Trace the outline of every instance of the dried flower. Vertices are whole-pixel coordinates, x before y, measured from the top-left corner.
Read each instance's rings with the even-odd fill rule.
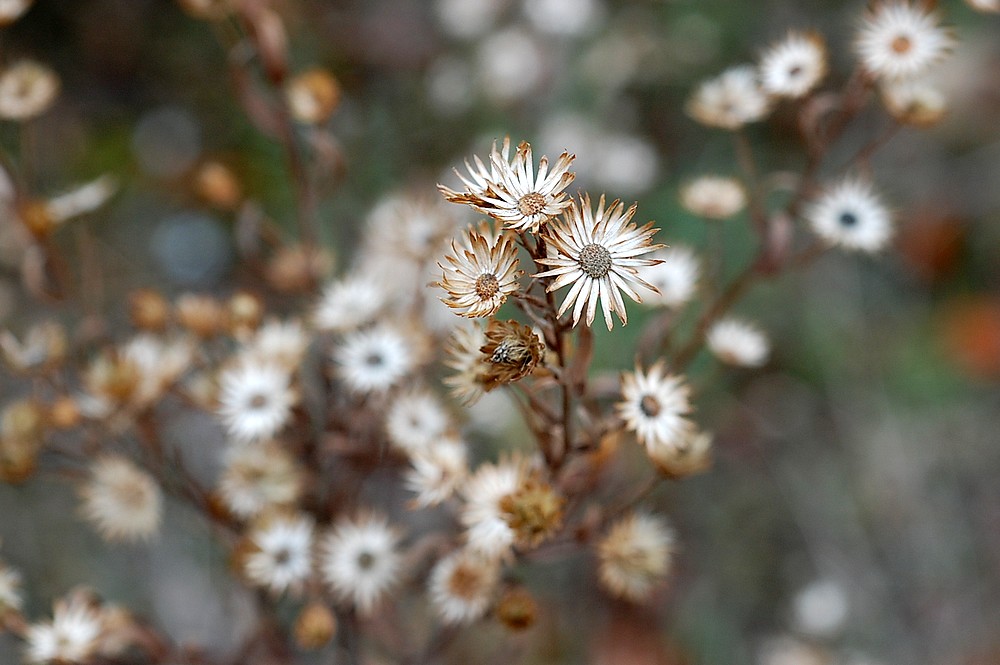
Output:
[[[708,433],[690,429],[684,436],[668,445],[655,444],[646,447],[648,456],[660,473],[669,478],[680,479],[703,472],[711,466],[712,438]]]
[[[682,377],[666,374],[664,361],[658,361],[644,373],[638,365],[632,373],[624,373],[621,378],[621,389],[622,401],[616,405],[619,415],[625,422],[626,429],[635,432],[638,441],[650,450],[656,447],[676,445],[686,437],[692,426],[686,416],[691,412],[690,391]]]
[[[155,535],[159,527],[162,513],[162,494],[154,478],[122,456],[108,456],[97,460],[90,466],[90,478],[80,490],[82,515],[95,526],[102,537],[109,541],[133,541],[146,540]]]
[[[429,391],[422,389],[414,389],[395,397],[386,416],[386,431],[390,442],[409,454],[424,450],[442,438],[451,426],[449,415],[439,400]]]
[[[913,5],[907,0],[879,0],[865,16],[856,39],[856,48],[862,64],[872,75],[884,78],[900,78],[920,74],[949,51],[953,43],[951,35],[939,25],[939,18],[933,13],[922,7]]]
[[[295,514],[274,516],[264,520],[250,531],[248,538],[252,548],[243,559],[243,571],[253,584],[268,588],[275,596],[287,590],[293,593],[299,592],[312,573],[313,519],[307,515]]]
[[[67,601],[59,600],[54,603],[53,617],[51,621],[32,624],[28,627],[25,637],[26,644],[25,657],[30,663],[69,663],[81,665],[90,660],[97,648],[103,631],[101,615],[97,608],[79,597],[75,597]]]
[[[287,369],[274,363],[266,362],[250,357],[240,358],[233,366],[224,370],[219,377],[219,404],[218,411],[230,435],[239,441],[248,442],[271,438],[284,427],[290,418],[292,409],[298,400],[298,394],[291,384],[291,378]]]
[[[734,317],[726,317],[714,323],[707,332],[706,340],[709,350],[722,361],[728,364],[745,367],[758,367],[766,363],[770,350],[770,346],[767,336],[755,325]]]
[[[204,162],[195,173],[195,188],[199,196],[211,205],[224,210],[235,210],[243,200],[243,193],[241,184],[231,169],[223,163],[214,160]]]
[[[190,294],[182,294],[175,303],[176,316],[178,323],[183,327],[200,338],[207,339],[219,334],[225,329],[227,322],[226,312],[218,301],[209,296]]]
[[[500,568],[497,561],[467,549],[457,551],[440,560],[431,571],[428,585],[429,594],[435,610],[445,623],[454,624],[470,623],[484,615],[492,603],[500,577]]]
[[[826,46],[822,36],[814,32],[799,33],[791,32],[784,40],[769,47],[762,56],[759,68],[762,86],[767,93],[780,97],[797,98],[803,97],[817,86],[827,73],[827,55]]]
[[[412,338],[397,328],[385,323],[373,328],[356,331],[348,335],[334,351],[334,358],[338,365],[338,374],[351,391],[359,393],[381,393],[402,381],[418,363],[418,350],[414,346]]]
[[[683,185],[680,190],[680,201],[682,206],[691,213],[707,219],[720,220],[726,219],[735,215],[745,208],[747,201],[747,194],[741,182],[734,178],[719,176],[703,175]]]
[[[479,372],[475,380],[485,391],[489,391],[500,385],[505,385],[519,380],[530,374],[544,358],[545,346],[531,327],[512,320],[504,321],[491,319],[484,334],[485,344],[480,348],[481,356]]]
[[[282,247],[272,256],[267,265],[266,276],[269,286],[282,293],[309,293],[332,270],[334,263],[333,256],[326,250],[320,247],[300,245],[296,244]]]
[[[628,322],[621,291],[640,303],[642,298],[631,288],[630,283],[656,290],[638,276],[638,268],[657,264],[656,260],[635,257],[660,249],[663,245],[651,245],[651,238],[658,231],[651,221],[640,228],[630,221],[636,210],[635,204],[626,210],[617,199],[606,208],[604,196],[600,198],[596,212],[592,210],[589,195],[580,198],[580,206],[572,205],[564,217],[547,227],[546,236],[555,254],[537,261],[554,268],[534,275],[537,277],[556,277],[546,289],[552,291],[573,284],[557,313],[560,317],[575,301],[573,316],[574,327],[578,322],[586,305],[586,325],[591,326],[599,299],[608,330],[613,328],[612,311],[617,314],[623,325]]]
[[[524,272],[516,269],[518,264],[517,250],[512,237],[506,234],[502,235],[493,244],[483,235],[470,228],[466,237],[466,243],[460,248],[453,240],[451,244],[452,254],[445,256],[446,265],[437,264],[443,271],[441,283],[435,283],[449,294],[447,299],[442,299],[456,314],[470,318],[490,316],[496,312],[511,294],[515,293],[520,289],[519,279]]]
[[[154,332],[162,332],[166,327],[170,318],[170,305],[164,297],[155,291],[148,289],[141,289],[131,293],[128,298],[130,319],[135,327],[145,331]]]
[[[335,615],[326,604],[318,601],[312,601],[303,608],[296,619],[293,630],[296,643],[302,648],[308,650],[315,650],[320,649],[330,643],[337,630],[337,623]]]
[[[734,130],[746,124],[763,119],[770,112],[770,102],[760,83],[758,71],[753,66],[744,65],[730,68],[715,78],[702,82],[687,103],[686,111],[696,121],[708,126]]]
[[[468,475],[467,454],[467,445],[459,439],[447,436],[426,445],[411,454],[410,459],[412,467],[405,475],[405,483],[407,488],[417,494],[411,502],[411,507],[420,508],[437,505],[453,496]]]
[[[331,533],[326,536],[321,545],[320,568],[324,579],[333,591],[356,606],[360,614],[367,615],[373,611],[380,600],[397,582],[401,574],[402,560],[396,549],[399,538],[398,533],[390,527],[384,517],[374,514],[364,514],[356,518],[339,520]]]
[[[699,277],[700,265],[698,257],[691,248],[679,245],[674,245],[651,254],[648,258],[660,261],[658,265],[639,267],[639,276],[654,287],[656,291],[645,290],[642,294],[644,305],[678,308],[688,302],[694,295]]]
[[[245,345],[243,353],[248,356],[257,358],[264,362],[273,362],[289,372],[294,372],[302,362],[310,342],[310,338],[304,329],[300,321],[293,319],[282,321],[274,319],[264,324]]]
[[[29,60],[24,60],[6,67],[0,74],[0,118],[22,121],[35,117],[45,111],[52,103],[58,94],[60,86],[59,79],[55,72],[45,65]]]
[[[660,517],[647,514],[630,514],[613,524],[604,539],[598,544],[599,570],[599,579],[604,588],[612,594],[634,602],[639,602],[648,598],[654,589],[669,573],[674,542],[673,532]]]
[[[942,90],[928,81],[913,79],[888,80],[881,86],[882,100],[889,113],[899,122],[918,127],[926,127],[936,124],[944,117],[948,107],[946,98]]]
[[[480,350],[487,342],[485,334],[476,322],[457,328],[453,332],[447,343],[445,365],[456,372],[442,380],[448,386],[453,397],[465,406],[472,406],[481,398],[485,390],[481,379],[483,375],[483,355]]]
[[[276,442],[269,441],[255,446],[235,445],[228,450],[225,460],[225,466],[218,485],[219,495],[228,510],[238,517],[245,518],[256,517],[269,508],[289,506],[295,503],[301,494],[303,482],[302,472],[293,456]]]
[[[565,499],[557,493],[553,487],[542,479],[537,473],[527,473],[522,478],[518,488],[500,499],[499,506],[502,514],[514,533],[516,544],[525,547],[534,547],[561,529]]]
[[[874,252],[883,248],[892,236],[891,212],[885,207],[869,183],[857,178],[847,178],[827,188],[821,197],[814,201],[804,214],[815,233],[831,244],[840,246],[846,249]]]
[[[519,489],[525,469],[523,460],[516,458],[493,463],[483,463],[460,491],[465,502],[460,518],[466,529],[465,537],[469,549],[490,558],[500,558],[506,556],[517,539],[517,534],[511,526],[502,505],[503,499]]]
[[[43,371],[60,365],[65,357],[68,345],[65,331],[62,326],[52,320],[31,327],[25,334],[21,343],[9,330],[0,331],[0,351],[5,362],[15,371],[20,372]]]
[[[373,279],[362,275],[353,275],[328,284],[315,308],[313,319],[315,327],[321,331],[342,332],[353,330],[373,320],[387,302],[387,294]]]

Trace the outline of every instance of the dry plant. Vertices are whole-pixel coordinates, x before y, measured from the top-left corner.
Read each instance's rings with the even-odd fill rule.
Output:
[[[464,633],[494,621],[512,633],[503,657],[517,660],[526,646],[512,635],[564,607],[533,592],[527,570],[573,560],[578,585],[599,585],[609,602],[653,606],[666,603],[675,552],[685,540],[647,501],[657,487],[709,471],[712,454],[711,423],[697,422],[697,392],[684,373],[705,349],[724,365],[755,369],[769,360],[768,334],[732,309],[757,283],[805,266],[832,249],[878,254],[893,236],[892,212],[874,183],[869,160],[900,128],[932,125],[946,111],[944,98],[922,75],[957,42],[928,3],[877,0],[863,16],[853,46],[858,66],[844,82],[829,81],[827,44],[818,32],[797,31],[763,50],[758,61],[727,70],[694,90],[685,109],[695,122],[731,133],[739,176],[706,174],[683,185],[679,202],[709,225],[742,218],[756,236],[756,254],[739,270],[723,270],[718,257],[669,242],[669,221],[641,223],[641,208],[604,194],[572,191],[574,154],[536,158],[529,144],[499,137],[486,156],[472,156],[441,193],[407,191],[388,199],[372,212],[352,264],[329,280],[330,254],[319,245],[317,203],[347,168],[324,123],[337,109],[341,89],[332,75],[317,67],[293,76],[287,65],[288,38],[279,12],[264,0],[181,0],[185,10],[209,23],[227,52],[236,90],[255,126],[282,145],[297,196],[298,240],[289,243],[244,195],[236,175],[219,161],[199,170],[197,192],[213,206],[235,211],[247,265],[267,288],[223,298],[189,292],[170,299],[152,287],[133,293],[127,305],[134,333],[115,340],[92,294],[101,287],[100,263],[84,223],[71,218],[99,209],[116,190],[109,175],[55,197],[33,190],[26,160],[3,154],[3,231],[21,246],[24,291],[41,300],[79,301],[92,335],[72,338],[52,320],[0,338],[4,362],[23,388],[21,398],[4,397],[0,435],[0,476],[7,483],[27,483],[42,474],[77,486],[80,514],[111,546],[138,542],[154,548],[166,497],[187,504],[205,518],[239,581],[253,589],[259,626],[234,656],[216,660],[210,645],[181,644],[125,608],[84,589],[67,590],[48,618],[24,616],[19,574],[0,565],[1,626],[23,641],[23,658],[29,663],[287,663],[317,649],[341,662],[439,663]],[[0,75],[0,117],[25,129],[59,94],[59,76],[43,64],[27,60],[6,65]],[[466,409],[493,391],[506,393],[520,409],[526,441],[513,441],[498,458],[480,461],[467,444]],[[225,429],[220,475],[207,485],[163,431],[182,410],[209,413]],[[761,173],[744,126],[764,120],[779,106],[796,119],[803,154],[798,173]],[[594,370],[594,325],[627,324],[632,301],[647,307],[632,366],[617,374]],[[844,163],[831,163],[846,129],[879,102],[891,121]],[[14,21],[31,2],[1,2],[4,23]],[[74,254],[54,239],[77,226]],[[274,303],[292,298],[298,314],[279,316]],[[482,217],[466,226],[460,214],[471,209]]]

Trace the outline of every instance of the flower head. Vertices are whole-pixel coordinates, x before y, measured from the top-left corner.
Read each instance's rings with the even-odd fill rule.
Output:
[[[30,663],[64,663],[83,664],[94,655],[103,632],[102,617],[98,609],[80,597],[74,597],[68,601],[55,601],[52,621],[36,623],[29,626],[25,635],[26,645],[25,657]]]
[[[758,71],[753,66],[744,65],[730,68],[718,76],[700,84],[686,104],[687,113],[698,122],[708,126],[734,130],[744,125],[764,118],[770,110],[769,100],[760,84]]]
[[[372,279],[363,275],[354,275],[332,282],[326,287],[314,311],[313,320],[317,329],[324,331],[343,332],[355,329],[371,321],[379,313],[386,303],[387,297],[385,291]]]
[[[634,602],[644,601],[669,573],[674,542],[673,532],[661,518],[646,514],[631,514],[617,521],[598,545],[599,569],[599,580],[606,590],[615,595]]]
[[[287,369],[271,362],[263,362],[251,357],[243,357],[233,366],[223,371],[219,378],[219,413],[230,435],[239,441],[248,442],[271,438],[286,424],[298,399],[297,393],[291,384],[291,378]]]
[[[58,76],[49,67],[33,61],[25,60],[9,66],[0,73],[0,118],[23,121],[39,115],[50,106],[59,92],[60,84]]]
[[[770,346],[767,336],[755,325],[734,317],[727,317],[715,322],[709,329],[706,335],[706,342],[709,349],[714,355],[727,364],[746,367],[758,367],[766,363],[770,350]]]
[[[592,209],[589,196],[583,195],[578,206],[572,205],[559,222],[548,226],[546,236],[555,254],[537,261],[553,268],[534,276],[555,278],[546,290],[551,291],[573,284],[558,312],[560,316],[575,302],[572,321],[576,326],[586,306],[586,325],[591,326],[600,301],[607,329],[613,328],[612,312],[616,312],[623,325],[628,322],[621,291],[635,301],[641,303],[641,298],[629,284],[634,284],[656,290],[638,275],[638,268],[657,264],[657,260],[636,258],[663,246],[650,244],[655,231],[652,221],[641,227],[630,221],[636,210],[635,204],[627,209],[617,199],[605,208],[605,198],[601,196],[596,212]]]
[[[410,457],[412,468],[406,473],[405,482],[407,488],[417,494],[410,504],[417,508],[438,505],[452,496],[466,478],[468,473],[467,456],[467,446],[458,438],[446,436],[414,452]]]
[[[628,430],[636,432],[637,440],[649,449],[658,446],[672,446],[683,440],[693,426],[686,416],[691,412],[690,390],[681,377],[666,374],[664,363],[660,360],[644,372],[637,366],[634,372],[622,374],[621,400],[616,407]]]
[[[398,580],[402,566],[402,560],[396,548],[399,537],[395,530],[391,528],[385,518],[374,514],[366,514],[354,519],[341,519],[324,539],[321,545],[320,568],[324,579],[336,593],[356,606],[361,614],[370,614],[380,600]]]
[[[689,301],[695,293],[700,271],[700,262],[694,251],[689,246],[673,245],[651,254],[649,258],[661,261],[658,265],[648,266],[639,269],[639,274],[643,279],[656,288],[656,292],[647,291],[643,293],[643,304],[654,306],[662,306],[674,308],[680,307]]]
[[[0,562],[0,618],[9,610],[19,611],[23,603],[23,598],[21,590],[21,576],[18,571],[7,566]]]
[[[470,318],[494,315],[508,297],[519,290],[520,285],[518,279],[524,272],[517,269],[518,262],[517,250],[512,237],[504,233],[493,244],[483,235],[470,229],[467,236],[465,246],[460,247],[452,240],[452,253],[444,258],[447,265],[437,264],[443,270],[442,281],[436,284],[447,292],[448,298],[442,299],[455,313]]]
[[[545,346],[531,327],[512,320],[504,321],[491,319],[484,334],[484,343],[480,348],[479,372],[476,377],[476,382],[487,392],[499,386],[515,382],[529,375],[544,358]]]
[[[431,572],[429,580],[429,594],[434,608],[443,621],[450,624],[468,623],[481,617],[490,608],[500,579],[500,567],[497,561],[470,550],[464,549],[452,553],[438,562]]]
[[[241,518],[256,517],[267,509],[278,506],[289,506],[297,500],[302,490],[303,477],[294,457],[276,442],[269,441],[256,445],[237,445],[230,448],[226,456],[224,469],[218,484],[218,493],[223,503],[230,512]]]
[[[313,521],[311,517],[304,515],[282,515],[266,519],[251,530],[248,537],[252,549],[244,559],[244,572],[249,580],[256,585],[268,588],[273,594],[279,594],[287,590],[294,592],[300,590],[312,572]]]
[[[517,458],[496,463],[483,463],[468,480],[461,491],[465,504],[460,517],[462,523],[466,528],[466,541],[469,549],[489,558],[501,558],[507,555],[517,539],[517,533],[511,526],[502,505],[503,499],[519,490],[525,471],[524,461]]]
[[[395,397],[386,416],[386,432],[391,443],[408,453],[413,453],[424,449],[441,439],[452,425],[447,412],[437,398],[427,390],[412,390]]]
[[[817,33],[812,32],[804,33],[792,32],[782,41],[769,47],[763,54],[759,67],[762,86],[767,93],[780,97],[797,98],[803,97],[818,85],[827,72],[827,54],[824,39]]]
[[[162,494],[155,480],[148,474],[135,466],[125,458],[116,456],[100,458],[90,466],[91,477],[81,489],[81,511],[84,517],[94,525],[103,537],[110,541],[131,541],[147,539],[155,534],[159,528],[162,510]]]
[[[485,391],[482,381],[482,354],[480,350],[486,342],[485,334],[478,324],[472,321],[468,325],[456,328],[449,339],[446,348],[445,365],[456,372],[444,378],[443,383],[448,386],[452,396],[465,406],[472,406],[480,399]]]
[[[884,78],[898,78],[916,75],[944,56],[952,46],[953,40],[949,33],[939,25],[939,19],[935,14],[906,0],[879,0],[870,12],[866,14],[856,39],[856,48],[863,66],[873,75]]]
[[[338,373],[350,390],[359,393],[378,393],[386,391],[407,376],[417,364],[417,350],[410,338],[397,328],[386,324],[382,324],[370,329],[356,331],[348,335],[334,351],[334,358],[338,364]]]
[[[872,252],[882,249],[888,242],[892,234],[891,214],[868,182],[855,178],[849,178],[830,186],[804,213],[814,232],[831,244],[848,249]]]
[[[742,184],[734,178],[720,176],[704,175],[688,182],[680,188],[680,203],[687,211],[704,218],[718,220],[726,219],[740,212],[747,204],[747,194]]]

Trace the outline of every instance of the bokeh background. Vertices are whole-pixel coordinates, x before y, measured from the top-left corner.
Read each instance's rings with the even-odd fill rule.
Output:
[[[760,287],[735,310],[760,322],[773,338],[773,360],[761,371],[720,372],[705,358],[694,365],[699,422],[718,433],[714,471],[669,487],[653,498],[673,521],[682,544],[666,611],[653,614],[602,606],[597,593],[573,587],[573,577],[543,566],[535,579],[544,608],[580,594],[570,614],[546,617],[531,635],[531,663],[597,662],[804,665],[839,663],[991,665],[1000,661],[1000,143],[1000,16],[979,14],[955,0],[939,4],[959,39],[955,53],[934,72],[949,101],[949,114],[933,129],[902,131],[873,162],[874,177],[898,214],[895,246],[877,258],[831,253],[809,268]],[[334,74],[343,89],[340,107],[322,130],[335,156],[320,184],[321,236],[340,266],[348,266],[362,224],[373,207],[393,193],[435,197],[434,182],[454,182],[449,169],[504,135],[530,140],[539,152],[575,151],[579,187],[639,202],[639,217],[658,221],[661,241],[707,246],[710,231],[677,204],[677,185],[702,172],[736,173],[730,135],[698,126],[683,114],[684,101],[699,80],[756,56],[791,28],[816,28],[827,37],[832,64],[828,87],[842,83],[854,65],[850,43],[865,2],[671,0],[277,0],[272,4],[286,21],[292,72],[320,65]],[[207,159],[226,163],[265,216],[294,236],[294,192],[281,146],[254,127],[236,96],[216,26],[189,16],[171,0],[39,0],[22,20],[0,33],[0,58],[38,58],[60,73],[63,91],[53,109],[21,131],[11,123],[0,124],[0,146],[24,152],[34,192],[50,195],[108,172],[119,178],[120,190],[106,206],[80,220],[95,240],[105,282],[89,306],[124,324],[126,293],[150,285],[169,295],[191,290],[222,294],[259,285],[239,263],[236,213],[207,206],[196,194],[193,175]],[[21,486],[0,486],[2,557],[24,571],[30,614],[45,614],[52,598],[81,582],[133,607],[184,640],[214,644],[221,654],[238,639],[243,602],[204,526],[178,506],[169,511],[165,538],[155,547],[107,547],[73,516],[73,493],[66,485],[41,479]],[[20,293],[17,266],[18,246],[0,235],[0,324],[17,332],[46,317],[80,323],[81,303],[41,304]],[[788,117],[782,113],[749,130],[759,162],[770,171],[796,171],[803,159]],[[626,329],[598,335],[597,369],[628,368],[641,316]],[[721,236],[726,265],[736,269],[753,249],[743,222],[728,221]],[[874,106],[846,135],[843,159],[889,120]],[[204,423],[177,421],[173,435],[194,455],[213,442]],[[668,644],[654,661],[627,649],[652,637]],[[14,643],[0,636],[0,664],[20,662]],[[0,373],[0,395],[15,397],[18,384]],[[73,252],[80,238],[68,229],[56,239]],[[286,313],[300,310],[305,300],[273,302]],[[470,662],[486,662],[471,644],[462,646]]]

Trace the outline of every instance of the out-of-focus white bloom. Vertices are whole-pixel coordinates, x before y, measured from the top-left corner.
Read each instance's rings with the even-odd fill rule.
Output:
[[[639,268],[639,274],[647,282],[658,289],[658,293],[647,289],[641,292],[643,304],[649,306],[664,306],[674,308],[682,306],[693,297],[700,274],[700,261],[692,248],[682,245],[672,245],[650,255],[649,258],[661,261],[658,265]]]
[[[706,335],[706,342],[710,351],[723,362],[733,365],[747,367],[759,367],[766,362],[770,352],[770,346],[767,336],[756,326],[748,322],[732,317],[728,317],[719,320],[711,326]]]
[[[966,4],[975,10],[988,13],[1000,13],[1000,0],[966,0]]]
[[[651,366],[645,373],[637,366],[634,372],[622,374],[621,400],[616,407],[628,430],[634,431],[639,442],[650,449],[657,446],[675,446],[687,436],[693,426],[686,416],[691,412],[689,387],[684,383],[683,377],[667,374],[664,363],[660,361]]]
[[[373,279],[360,275],[353,275],[331,283],[325,289],[316,307],[313,318],[315,327],[322,331],[346,332],[369,322],[376,316],[386,303],[386,292]]]
[[[499,104],[509,104],[524,98],[539,88],[543,79],[546,56],[537,42],[527,33],[514,27],[491,34],[480,46],[477,55],[477,65],[479,80],[483,93],[491,100]]]
[[[465,538],[469,549],[489,558],[502,558],[508,554],[515,541],[516,534],[506,519],[500,505],[502,499],[519,489],[523,475],[523,461],[516,459],[481,465],[460,491],[465,503],[460,518],[466,529]]]
[[[708,126],[734,130],[746,124],[763,119],[770,112],[770,101],[760,84],[758,70],[750,64],[729,68],[718,76],[701,83],[686,104],[686,111],[696,121]]]
[[[291,378],[288,371],[275,363],[260,362],[253,358],[242,358],[240,362],[222,372],[219,379],[219,413],[230,435],[238,441],[248,442],[271,438],[286,424],[298,399],[297,393],[291,384]]]
[[[410,454],[424,450],[443,437],[451,425],[449,416],[443,405],[433,394],[426,390],[414,390],[395,397],[386,416],[386,432],[391,443]]]
[[[805,216],[814,232],[829,243],[846,249],[875,252],[883,248],[891,238],[893,232],[890,212],[881,201],[869,183],[858,178],[847,178],[827,188],[825,192],[806,209]]]
[[[773,95],[792,98],[799,98],[804,96],[819,84],[827,72],[827,54],[824,39],[817,33],[804,33],[792,32],[783,40],[769,47],[763,54],[759,67],[762,85],[765,91]]]
[[[599,23],[605,12],[605,8],[600,0],[524,0],[524,11],[532,26],[539,31],[556,36],[577,36],[585,34],[590,31]]]
[[[338,364],[338,374],[350,390],[359,393],[381,393],[399,383],[417,364],[416,350],[407,335],[400,330],[387,324],[383,324],[374,328],[356,331],[348,335],[334,351],[334,359]]]
[[[137,383],[130,398],[131,403],[137,406],[147,406],[152,404],[180,379],[190,366],[194,356],[194,348],[190,342],[184,339],[164,340],[152,334],[140,334],[128,342],[121,351],[121,356],[135,367],[137,372]]]
[[[843,586],[831,580],[816,580],[805,587],[795,596],[793,604],[793,620],[796,628],[803,633],[818,638],[828,638],[834,636],[843,626],[849,611],[849,605]]]
[[[277,320],[270,320],[260,327],[246,345],[244,352],[265,362],[275,363],[291,372],[297,369],[305,354],[310,342],[310,338],[298,320],[281,321]]]
[[[93,524],[104,538],[110,541],[132,541],[148,539],[156,533],[159,527],[162,513],[162,493],[154,478],[137,467],[124,457],[115,456],[100,458],[90,466],[90,478],[81,488],[80,493],[82,501],[80,509],[84,517]]]
[[[26,660],[32,663],[70,663],[81,665],[93,656],[99,644],[103,629],[101,614],[95,607],[81,598],[75,597],[69,601],[59,600],[55,602],[52,621],[32,624],[28,627],[25,637],[26,645],[25,654]]]
[[[682,206],[690,212],[701,217],[718,220],[726,219],[740,212],[747,205],[747,194],[741,182],[734,178],[719,176],[705,175],[696,178],[684,184],[680,189],[680,201]]]
[[[299,591],[312,573],[313,522],[311,517],[305,515],[274,516],[250,531],[248,538],[253,547],[244,560],[244,571],[248,579],[256,585],[267,588],[276,595],[288,590],[294,593]]]
[[[218,485],[219,494],[227,509],[242,519],[255,517],[270,507],[292,505],[299,497],[302,487],[302,474],[291,454],[275,442],[270,441],[257,445],[237,445],[230,448],[226,455],[225,466]]]
[[[670,571],[674,540],[673,532],[662,518],[647,514],[630,514],[615,523],[598,545],[599,569],[599,579],[604,588],[613,595],[635,602],[639,602],[648,598],[658,584],[664,580]]]
[[[942,119],[947,111],[948,103],[944,91],[929,80],[919,79],[899,79],[887,81],[881,86],[882,100],[890,114],[900,122],[920,127],[933,125]]]
[[[428,70],[425,82],[427,95],[434,108],[439,111],[442,115],[451,116],[459,115],[469,109],[474,99],[475,89],[475,80],[471,66],[462,59],[450,57],[440,57],[432,63]]]
[[[378,602],[396,583],[401,573],[402,559],[396,549],[399,536],[384,517],[368,514],[355,519],[342,519],[335,526],[333,531],[322,542],[319,566],[325,581],[341,597],[355,605],[362,615],[368,615],[374,610]]]
[[[417,494],[412,502],[413,506],[419,508],[437,505],[453,496],[468,474],[467,459],[467,445],[458,438],[448,437],[438,440],[414,452],[410,457],[412,468],[406,473],[405,482],[407,488]]]
[[[461,39],[471,39],[481,36],[494,27],[499,16],[507,4],[507,0],[435,0],[435,12],[444,31],[451,36]]]
[[[0,353],[7,364],[16,371],[23,372],[58,363],[64,358],[68,344],[65,331],[59,324],[53,321],[48,321],[30,327],[23,337],[23,341],[19,341],[9,330],[0,330]]]
[[[453,624],[468,623],[481,617],[489,608],[492,603],[499,580],[500,570],[497,560],[484,557],[480,554],[469,550],[459,550],[438,561],[431,572],[428,585],[430,598],[435,610],[445,623]]]
[[[937,15],[920,6],[915,6],[907,0],[879,0],[865,16],[856,40],[856,48],[862,64],[870,73],[883,78],[897,78],[913,76],[922,73],[932,64],[942,58],[952,47],[953,39],[947,30],[941,27]]]
[[[21,576],[18,571],[5,565],[0,562],[0,617],[8,610],[14,610],[18,611],[22,608],[23,600],[21,589]]]
[[[606,134],[598,137],[595,149],[600,157],[595,160],[589,176],[597,185],[625,196],[640,193],[650,188],[654,183],[659,171],[660,162],[656,149],[648,140],[641,137],[624,134]]]
[[[23,121],[39,115],[51,105],[59,92],[60,82],[55,72],[48,67],[40,63],[24,59],[7,67],[0,73],[0,118]]]
[[[812,645],[790,636],[778,636],[765,641],[758,650],[757,661],[758,665],[826,665],[832,660],[831,655],[817,646]]]

